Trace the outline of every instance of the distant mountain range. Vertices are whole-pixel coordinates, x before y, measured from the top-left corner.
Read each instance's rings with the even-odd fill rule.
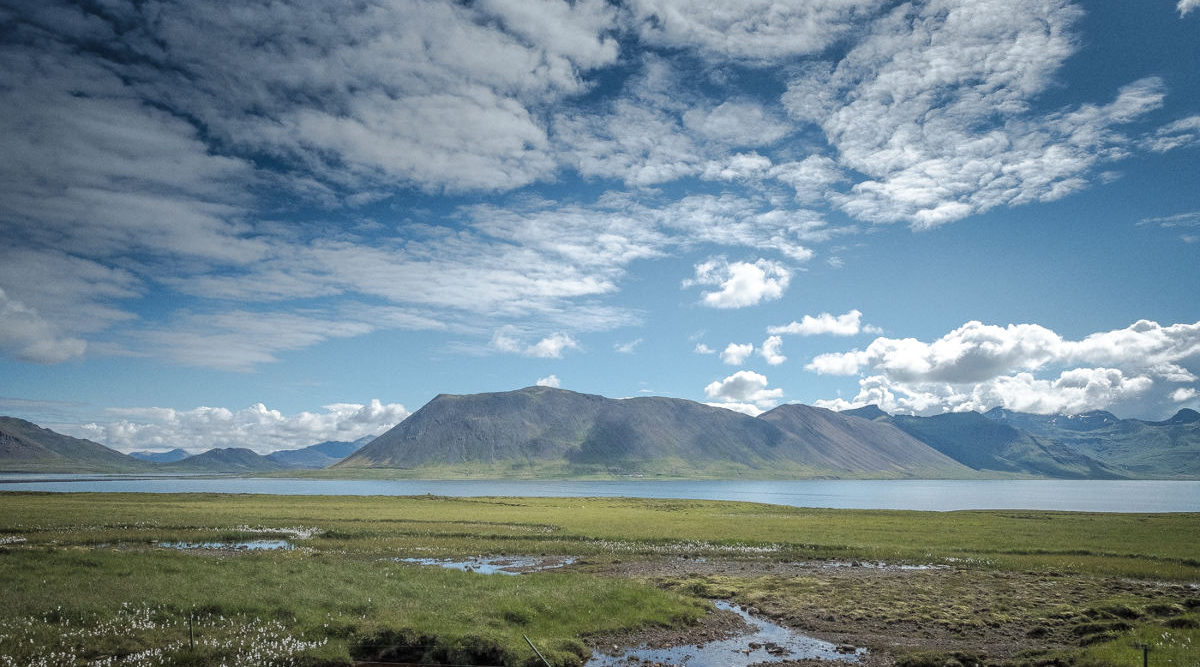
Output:
[[[259,473],[298,469],[317,469],[326,467],[341,460],[372,440],[375,436],[367,436],[352,442],[330,441],[295,450],[280,450],[264,456],[245,448],[215,448],[194,456],[179,448],[164,452],[138,451],[126,455],[94,442],[62,435],[24,420],[0,416],[0,472],[118,473],[183,472],[206,473]]]
[[[531,387],[515,391],[468,395],[439,395],[403,422],[332,468],[337,470],[386,468],[410,474],[503,476],[514,475],[642,475],[732,477],[1032,477],[1113,479],[1131,477],[1200,478],[1200,426],[1189,409],[1164,422],[1028,415],[1022,413],[958,413],[931,417],[891,416],[874,405],[841,413],[791,403],[754,417],[685,400],[654,397],[614,399],[544,387]],[[1040,430],[1022,424],[1049,424]],[[1004,414],[1021,424],[1006,422]]]
[[[115,473],[140,472],[152,469],[152,464],[115,451],[92,441],[66,436],[24,420],[8,417],[0,417],[0,470],[8,472],[108,472]]]
[[[217,449],[180,459],[181,450],[126,456],[89,441],[70,438],[17,419],[0,418],[0,471],[208,472],[259,473],[298,469],[328,469],[332,475],[398,475],[412,477],[545,477],[630,475],[690,478],[956,478],[1001,477],[1083,479],[1158,478],[1200,479],[1200,414],[1188,408],[1161,422],[1117,418],[1106,411],[1069,415],[1039,415],[995,409],[985,413],[956,413],[927,417],[889,415],[874,405],[842,412],[789,403],[755,417],[686,400],[658,397],[615,399],[545,387],[530,387],[516,391],[466,395],[440,395],[383,435],[351,442],[328,442],[262,456],[248,449]]]
[[[157,463],[173,463],[187,458],[193,455],[179,447],[165,452],[139,451],[129,452],[128,455],[137,459]]]

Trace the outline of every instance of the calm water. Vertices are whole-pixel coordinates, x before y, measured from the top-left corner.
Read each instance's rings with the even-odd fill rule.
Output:
[[[965,509],[1028,509],[1119,512],[1200,512],[1200,481],[954,480],[817,480],[795,481],[507,481],[337,480],[234,478],[147,477],[74,475],[0,474],[0,491],[111,492],[185,492],[338,495],[542,496],[677,498],[747,501],[804,507],[951,511]]]

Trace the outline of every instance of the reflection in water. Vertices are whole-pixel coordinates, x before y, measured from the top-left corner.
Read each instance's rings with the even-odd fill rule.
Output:
[[[753,617],[741,608],[722,601],[716,601],[716,607],[737,613],[754,631],[749,634],[700,645],[692,645],[658,649],[643,647],[632,648],[616,655],[594,654],[584,667],[597,667],[644,664],[685,665],[689,667],[746,667],[753,664],[771,661],[815,659],[856,663],[866,654],[866,649],[851,649],[806,636],[766,620]]]
[[[482,574],[494,574],[513,575],[558,568],[575,563],[575,558],[556,558],[552,559],[528,557],[474,557],[466,559],[402,558],[394,559],[398,562],[435,566]]]

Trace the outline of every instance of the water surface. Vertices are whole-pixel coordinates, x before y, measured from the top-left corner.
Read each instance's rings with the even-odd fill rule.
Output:
[[[1014,509],[1113,512],[1200,512],[1200,481],[1100,480],[815,480],[781,481],[670,481],[637,480],[623,481],[406,480],[331,480],[274,478],[18,474],[0,474],[0,491],[203,493],[247,493],[297,495],[391,495],[587,497],[626,497],[747,501],[804,507],[825,508],[925,510]]]
[[[857,663],[866,653],[866,649],[849,649],[842,652],[834,644],[801,634],[769,621],[755,617],[738,607],[722,601],[715,601],[718,608],[736,613],[753,629],[751,633],[700,645],[690,645],[656,649],[642,646],[627,649],[617,654],[596,653],[585,663],[585,667],[605,667],[634,664],[685,665],[689,667],[746,667],[754,664],[784,660],[818,660]]]

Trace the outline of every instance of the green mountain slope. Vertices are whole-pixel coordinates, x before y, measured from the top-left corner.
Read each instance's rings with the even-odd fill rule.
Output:
[[[133,458],[92,441],[66,436],[24,420],[8,417],[0,417],[0,470],[11,472],[139,472],[153,469],[151,464]]]

